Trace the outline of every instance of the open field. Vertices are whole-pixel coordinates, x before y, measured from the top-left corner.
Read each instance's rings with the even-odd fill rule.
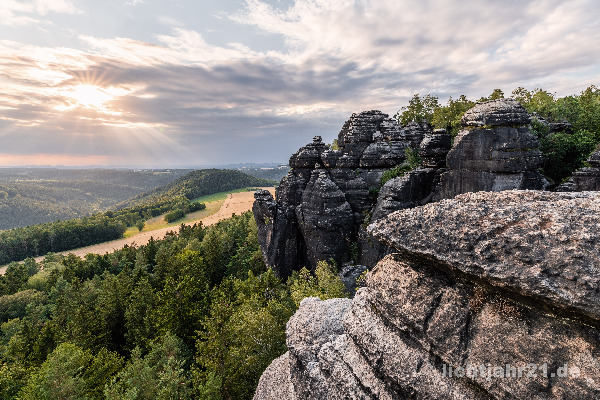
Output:
[[[187,225],[192,225],[195,223],[201,222],[206,226],[214,224],[224,219],[229,218],[234,214],[239,214],[251,210],[254,199],[254,191],[247,191],[243,189],[245,191],[234,191],[221,194],[226,199],[220,200],[218,198],[206,204],[208,208],[187,215],[184,219],[179,220],[170,224],[166,224],[161,216],[152,219],[147,222],[147,227],[141,232],[134,232],[125,238],[77,249],[61,252],[56,254],[67,254],[71,253],[76,255],[82,257],[89,253],[100,254],[108,253],[120,249],[126,245],[133,246],[145,245],[149,241],[152,236],[155,239],[162,239],[168,231],[178,231],[178,227],[183,223]],[[274,194],[274,187],[266,187],[264,188]],[[152,229],[152,226],[159,226],[162,220],[162,225],[168,225],[158,228]],[[44,259],[44,256],[34,258],[38,262]],[[0,268],[0,273],[4,273],[7,266]]]

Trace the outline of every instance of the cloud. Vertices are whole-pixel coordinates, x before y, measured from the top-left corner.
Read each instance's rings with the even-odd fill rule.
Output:
[[[458,3],[443,1],[358,1],[330,0],[324,1],[298,0],[288,9],[280,9],[258,0],[247,0],[245,10],[231,18],[237,22],[249,25],[284,38],[287,44],[291,61],[309,63],[320,69],[333,65],[341,60],[355,62],[358,71],[373,68],[380,73],[400,73],[415,76],[417,83],[422,71],[435,70],[436,76],[423,75],[425,87],[412,86],[413,90],[424,89],[445,95],[444,81],[453,80],[464,81],[466,91],[489,90],[490,85],[512,85],[519,81],[525,84],[531,82],[552,83],[552,76],[599,63],[600,54],[591,50],[600,44],[600,27],[596,16],[600,10],[600,3],[589,0],[568,2],[553,0],[533,2],[509,1],[504,2],[469,0]]]
[[[35,0],[29,1],[7,0],[2,0],[2,5],[0,8],[0,24],[8,26],[26,25],[40,22],[39,17],[44,16],[50,13],[74,14],[79,12],[70,0]]]
[[[518,86],[539,87],[563,95],[576,93],[600,79],[600,53],[591,50],[600,48],[599,3],[589,0],[570,1],[546,0],[534,2],[466,0],[460,3],[439,0],[405,1],[296,0],[290,6],[247,0],[244,8],[229,16],[229,20],[258,35],[283,38],[284,47],[258,50],[245,36],[217,45],[194,29],[185,29],[166,18],[158,19],[174,29],[169,33],[156,34],[150,43],[126,37],[79,36],[84,48],[50,48],[0,40],[0,140],[20,154],[58,154],[62,149],[76,160],[87,155],[135,163],[174,164],[219,164],[242,161],[280,161],[318,134],[331,141],[351,112],[377,108],[392,115],[415,93],[457,97],[460,93],[476,99],[499,87],[507,93]],[[51,0],[20,3],[10,1],[12,14],[36,19],[42,12],[72,12],[65,0],[51,10]],[[93,101],[79,102],[65,95],[81,84],[97,86],[102,93],[118,93],[95,108]]]

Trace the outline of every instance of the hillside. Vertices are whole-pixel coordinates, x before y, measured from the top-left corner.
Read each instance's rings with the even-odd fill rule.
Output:
[[[219,169],[205,169],[190,172],[183,176],[166,185],[149,191],[117,205],[118,208],[124,208],[147,204],[157,203],[173,198],[184,197],[191,200],[201,196],[247,187],[255,187],[274,186],[277,182],[264,179],[256,178],[238,171]]]
[[[285,165],[281,165],[274,167],[246,167],[238,168],[238,171],[242,172],[246,174],[257,178],[264,179],[273,180],[279,182],[290,170],[289,166]]]
[[[188,170],[151,170],[145,171],[123,170],[89,169],[23,168],[0,168],[0,230],[4,230],[60,220],[78,218],[103,211],[139,194],[168,183],[190,171]]]
[[[134,198],[102,213],[96,213],[82,218],[57,221],[0,231],[0,263],[4,264],[13,261],[19,261],[29,257],[35,257],[51,252],[65,251],[121,238],[128,227],[138,226],[141,230],[148,219],[167,213],[164,218],[169,222],[176,221],[188,213],[206,208],[204,204],[190,201],[204,195],[208,195],[229,190],[255,186],[273,186],[274,182],[255,178],[236,171],[212,169],[193,171],[166,185]],[[13,198],[20,199],[20,195],[16,194]]]

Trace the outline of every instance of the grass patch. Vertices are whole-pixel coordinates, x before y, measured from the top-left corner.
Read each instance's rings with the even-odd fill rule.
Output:
[[[254,187],[245,188],[237,189],[225,192],[221,192],[217,193],[196,198],[190,201],[193,203],[198,202],[203,202],[205,203],[222,200],[225,200],[228,194],[230,194],[251,191],[255,191],[258,189]]]
[[[145,221],[145,226],[142,232],[152,231],[167,227],[177,227],[183,223],[187,223],[202,219],[218,212],[224,202],[229,194],[251,191],[255,191],[257,188],[242,188],[224,192],[217,193],[193,199],[192,202],[198,202],[205,203],[206,209],[201,210],[186,214],[187,215],[183,218],[167,224],[164,218],[164,214],[157,216]],[[140,232],[137,227],[129,227],[124,234],[125,238],[133,236]]]

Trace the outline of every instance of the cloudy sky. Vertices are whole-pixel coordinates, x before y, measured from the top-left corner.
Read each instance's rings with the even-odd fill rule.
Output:
[[[458,0],[0,0],[0,165],[126,165],[171,166],[287,161],[290,154],[319,134],[330,143],[351,113],[376,108],[392,115],[416,93],[438,95],[442,103],[463,93],[474,100],[499,88],[507,94],[520,85],[530,89],[540,87],[559,96],[578,93],[592,84],[600,85],[600,2],[596,0]]]

